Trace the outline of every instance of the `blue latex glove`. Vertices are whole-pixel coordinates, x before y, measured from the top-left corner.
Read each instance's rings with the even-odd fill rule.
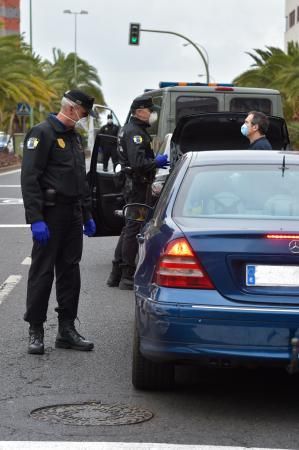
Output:
[[[83,228],[83,232],[86,236],[90,237],[94,235],[96,232],[96,225],[93,219],[89,219],[84,225]]]
[[[167,158],[167,155],[157,155],[155,159],[156,167],[159,168],[166,168],[170,163]]]
[[[47,224],[43,221],[38,221],[31,224],[31,226],[32,236],[35,241],[42,245],[46,245],[50,237],[50,233]]]

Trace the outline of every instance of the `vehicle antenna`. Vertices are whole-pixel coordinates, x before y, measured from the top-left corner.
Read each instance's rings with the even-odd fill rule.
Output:
[[[280,168],[282,171],[282,177],[284,177],[284,173],[286,169],[287,170],[285,162],[285,154],[283,157],[282,166]]]

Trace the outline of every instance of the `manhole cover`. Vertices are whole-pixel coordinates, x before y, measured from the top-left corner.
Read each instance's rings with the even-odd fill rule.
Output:
[[[143,422],[149,420],[153,417],[153,413],[151,411],[135,407],[119,404],[104,404],[100,402],[86,402],[79,404],[70,404],[54,405],[36,409],[31,412],[31,417],[38,420],[47,421],[68,425],[92,426],[105,425],[128,425]]]

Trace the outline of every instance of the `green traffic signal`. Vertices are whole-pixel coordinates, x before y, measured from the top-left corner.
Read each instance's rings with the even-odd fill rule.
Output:
[[[130,23],[129,34],[129,45],[139,45],[140,35],[140,24],[136,23]]]

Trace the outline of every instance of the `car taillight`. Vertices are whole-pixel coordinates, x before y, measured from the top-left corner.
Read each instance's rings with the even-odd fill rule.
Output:
[[[157,285],[167,287],[203,289],[215,289],[210,279],[197,258],[188,242],[185,238],[180,238],[170,242],[161,256],[155,271],[154,277],[154,281]]]
[[[267,234],[266,237],[268,239],[288,239],[286,240],[295,239],[299,239],[299,235],[297,234]]]

